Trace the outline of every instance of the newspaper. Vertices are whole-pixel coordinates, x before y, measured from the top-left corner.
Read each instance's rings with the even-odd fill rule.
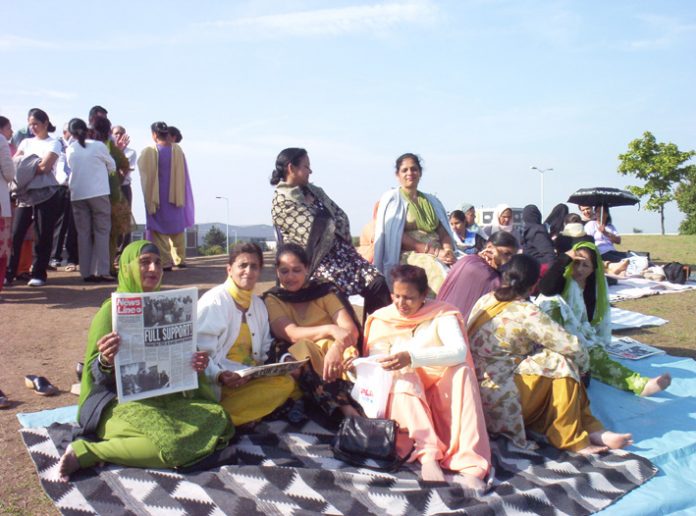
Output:
[[[192,357],[196,349],[196,307],[198,294],[197,287],[146,293],[112,293],[112,317],[113,327],[120,337],[120,345],[115,361],[117,392],[119,402],[133,401],[198,388],[198,377],[192,366]]]
[[[301,361],[292,361],[249,367],[244,369],[233,371],[241,377],[250,379],[268,376],[280,376],[288,374],[305,364],[310,359],[306,359]]]
[[[612,337],[611,343],[605,346],[606,351],[611,355],[621,358],[633,360],[637,360],[651,356],[666,353],[663,350],[644,344],[629,337],[622,337],[620,338]]]

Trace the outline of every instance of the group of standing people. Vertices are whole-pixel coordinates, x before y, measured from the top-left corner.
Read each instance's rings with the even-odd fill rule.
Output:
[[[454,480],[471,489],[483,489],[491,466],[489,434],[504,436],[520,447],[533,447],[526,430],[538,432],[559,449],[588,454],[631,445],[632,435],[608,431],[591,413],[585,385],[589,376],[641,395],[651,395],[669,385],[669,375],[648,380],[625,368],[617,369],[603,350],[609,319],[607,290],[598,249],[585,238],[572,237],[565,253],[540,245],[542,226],[538,209],[524,210],[530,221],[518,238],[512,231],[510,207],[500,205],[495,227],[486,231],[474,225],[472,205],[449,215],[436,197],[417,190],[423,172],[418,156],[406,153],[397,159],[395,173],[399,186],[383,194],[375,210],[372,260],[367,259],[352,247],[348,216],[323,190],[308,181],[312,172],[306,149],[290,148],[280,152],[270,181],[275,188],[271,212],[279,239],[275,262],[277,285],[260,297],[253,293],[265,261],[260,248],[253,243],[237,244],[229,255],[226,281],[202,295],[198,305],[198,350],[191,358],[191,367],[199,373],[199,389],[190,396],[174,395],[154,401],[118,402],[114,396],[113,363],[120,337],[112,331],[107,300],[92,324],[85,361],[79,421],[85,436],[97,435],[97,443],[77,439],[65,452],[59,466],[62,477],[103,460],[131,466],[174,467],[189,465],[227,445],[233,432],[254,426],[260,419],[284,417],[297,424],[313,413],[330,424],[365,413],[352,396],[347,374],[357,356],[370,356],[394,375],[385,414],[405,428],[415,445],[409,461],[419,461],[423,480],[444,481],[446,469],[456,473]],[[118,292],[146,292],[158,289],[168,256],[161,248],[175,244],[174,239],[157,237],[155,242],[132,242],[120,257]],[[239,373],[249,366],[291,360],[302,364],[288,375],[250,379]],[[147,198],[156,214],[157,195],[174,201],[186,192],[161,181]],[[361,325],[347,297],[362,294],[366,319]],[[521,249],[520,240],[550,255],[546,261]],[[177,147],[163,151],[155,163],[177,161]],[[544,294],[535,304],[529,298],[537,288]],[[538,283],[545,263],[546,280]]]
[[[76,117],[64,125],[62,139],[51,136],[56,130],[45,111],[35,108],[29,110],[26,128],[13,135],[11,121],[0,116],[0,243],[0,272],[4,286],[10,286],[17,279],[28,281],[28,286],[39,287],[46,283],[49,271],[63,264],[63,246],[67,254],[66,272],[79,271],[84,282],[114,282],[120,254],[129,242],[133,223],[131,175],[136,166],[136,152],[128,146],[131,140],[122,125],[112,126],[104,107],[94,106],[89,113],[88,122]],[[163,250],[166,270],[185,266],[184,230],[194,224],[194,202],[185,158],[179,144],[181,131],[157,121],[151,127],[154,145],[143,150],[138,160],[147,214],[146,233]],[[33,250],[25,243],[32,240],[29,230],[33,225]]]

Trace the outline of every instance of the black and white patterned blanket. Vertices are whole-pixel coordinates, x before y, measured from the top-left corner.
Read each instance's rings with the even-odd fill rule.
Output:
[[[434,484],[419,482],[416,468],[407,466],[393,474],[349,466],[333,458],[330,447],[331,433],[311,420],[299,429],[279,420],[257,426],[254,433],[242,435],[234,446],[235,453],[231,464],[205,471],[185,473],[110,466],[79,471],[68,484],[58,481],[57,465],[60,455],[70,439],[71,426],[55,424],[48,428],[24,428],[21,433],[38,473],[43,488],[63,515],[106,514],[113,515],[174,514],[210,515],[371,514],[589,514],[604,508],[653,477],[657,470],[647,459],[622,451],[591,457],[563,453],[548,446],[533,451],[521,450],[504,439],[492,440],[494,476],[486,493],[477,495],[453,482]]]

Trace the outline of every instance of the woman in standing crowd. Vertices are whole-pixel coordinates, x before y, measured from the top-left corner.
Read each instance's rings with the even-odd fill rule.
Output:
[[[18,204],[13,222],[12,235],[12,253],[5,277],[8,286],[15,279],[24,237],[30,225],[34,221],[34,254],[31,271],[31,278],[28,282],[28,286],[37,287],[45,285],[52,247],[54,227],[62,205],[59,193],[59,187],[54,174],[54,169],[61,151],[61,142],[49,135],[56,130],[45,111],[34,107],[28,113],[28,126],[34,137],[22,139],[14,158],[24,158],[18,166],[18,176],[22,173],[22,178],[18,177]]]
[[[400,264],[406,263],[418,266],[424,269],[428,277],[428,283],[432,296],[437,294],[445,278],[450,266],[456,262],[453,244],[454,240],[446,210],[440,201],[433,195],[421,192],[418,188],[423,172],[420,158],[412,153],[407,153],[397,158],[395,173],[399,186],[386,192],[380,199],[375,226],[375,234],[374,265],[388,277],[392,268]]]
[[[366,350],[369,355],[385,355],[379,361],[384,369],[395,373],[387,406],[387,417],[396,420],[415,442],[415,450],[409,461],[420,461],[423,481],[445,481],[443,468],[460,473],[453,479],[468,488],[482,489],[490,467],[490,447],[479,395],[475,368],[464,336],[466,327],[460,312],[455,307],[439,301],[426,300],[428,289],[427,276],[422,268],[410,265],[400,265],[392,269],[393,304],[377,311],[368,318],[365,329]]]
[[[329,281],[333,283],[347,296],[358,294],[364,297],[364,311],[368,314],[390,302],[388,286],[379,271],[358,253],[352,243],[349,220],[345,212],[319,187],[308,181],[312,172],[307,151],[301,148],[286,148],[278,155],[270,183],[275,186],[271,212],[273,223],[283,243],[296,243],[304,249],[309,258],[308,273],[311,279]]]
[[[521,234],[522,238],[520,243],[524,253],[533,257],[542,265],[542,276],[550,263],[554,260],[556,256],[552,241],[546,228],[541,222],[541,214],[536,205],[531,204],[524,207],[522,217],[524,225]]]
[[[100,141],[87,139],[88,127],[82,119],[74,118],[69,123],[69,131],[73,138],[66,152],[66,159],[71,171],[69,179],[70,195],[78,242],[78,255],[81,276],[85,282],[115,281],[110,275],[111,265],[109,254],[109,237],[111,226],[111,203],[109,197],[109,174],[115,172],[115,163],[105,145]]]
[[[6,271],[12,248],[11,229],[12,218],[11,213],[11,201],[9,193],[9,183],[14,180],[16,172],[9,144],[13,133],[10,120],[3,116],[0,116],[0,276],[4,281]],[[0,292],[2,289],[2,285],[0,285]]]

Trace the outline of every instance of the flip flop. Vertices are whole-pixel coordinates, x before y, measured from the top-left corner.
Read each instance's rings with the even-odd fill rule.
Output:
[[[26,387],[31,389],[37,394],[43,396],[50,396],[54,395],[58,393],[58,389],[49,382],[46,378],[42,376],[30,375],[25,375],[25,383]]]

